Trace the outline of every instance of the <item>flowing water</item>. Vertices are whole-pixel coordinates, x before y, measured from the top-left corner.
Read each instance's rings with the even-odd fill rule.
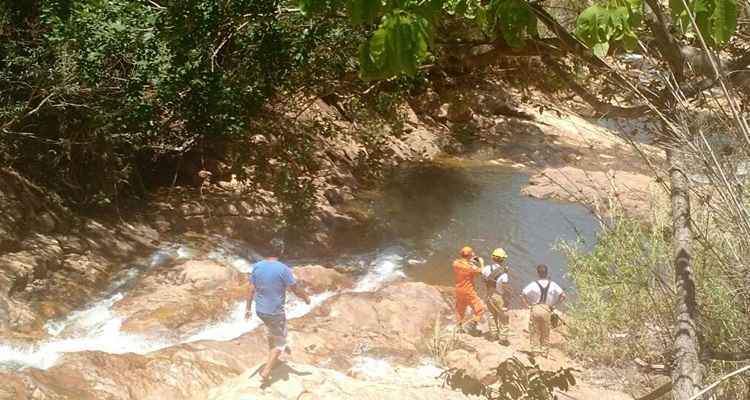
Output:
[[[169,245],[155,253],[146,264],[124,270],[120,275],[124,278],[116,280],[119,284],[110,289],[112,294],[101,300],[74,312],[62,319],[49,322],[46,326],[50,339],[36,344],[21,346],[0,343],[0,370],[30,367],[45,369],[54,366],[63,354],[84,351],[99,351],[116,354],[130,353],[145,354],[179,344],[205,340],[226,341],[234,339],[258,327],[262,323],[255,314],[251,320],[245,319],[246,304],[243,300],[237,303],[230,314],[221,322],[209,324],[199,331],[178,339],[167,340],[120,331],[124,319],[112,311],[113,305],[123,299],[141,272],[163,264],[170,259],[188,258],[199,252],[186,245],[182,246]],[[361,276],[353,291],[362,292],[376,290],[391,280],[404,276],[399,270],[402,257],[387,249],[372,256],[361,256],[359,262],[366,262],[366,273]],[[224,245],[213,250],[207,257],[246,273],[251,270],[252,262],[259,260],[253,251],[244,251],[231,241],[224,241]],[[287,317],[291,319],[303,316],[337,293],[325,292],[311,296],[311,304],[306,304],[291,293],[287,298]]]
[[[387,187],[384,198],[377,207],[381,215],[400,236],[390,239],[390,245],[368,254],[360,254],[341,261],[359,263],[365,272],[358,277],[354,292],[375,291],[388,282],[405,277],[434,284],[452,285],[451,262],[462,245],[471,245],[487,260],[492,249],[501,245],[508,252],[514,286],[518,287],[533,278],[532,267],[540,262],[550,266],[552,276],[565,287],[570,287],[565,278],[565,258],[554,246],[561,241],[578,242],[586,249],[594,245],[598,223],[582,206],[532,199],[521,195],[520,190],[527,182],[527,177],[510,169],[493,166],[458,168],[433,165],[402,170]],[[49,322],[47,328],[50,338],[43,342],[25,346],[14,346],[0,343],[0,369],[32,367],[45,369],[54,365],[64,353],[94,350],[118,354],[131,352],[143,354],[178,344],[203,340],[228,341],[260,326],[258,318],[245,320],[245,301],[239,302],[222,322],[206,325],[203,329],[181,338],[164,340],[121,332],[122,318],[112,311],[112,306],[125,297],[142,272],[165,265],[169,260],[190,258],[198,252],[187,244],[168,244],[141,263],[126,268],[116,276],[103,299],[73,313],[63,319]],[[220,238],[208,257],[243,272],[249,272],[257,254],[241,245]],[[293,296],[289,296],[287,308],[288,318],[301,317],[336,293],[326,292],[314,296],[309,306]]]

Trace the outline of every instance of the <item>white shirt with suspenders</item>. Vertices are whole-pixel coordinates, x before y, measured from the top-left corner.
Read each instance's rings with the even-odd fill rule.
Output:
[[[523,289],[522,293],[525,297],[530,305],[541,304],[542,289],[547,287],[547,295],[544,304],[551,305],[555,305],[558,301],[560,297],[564,292],[562,288],[554,282],[547,279],[540,279],[530,283]]]

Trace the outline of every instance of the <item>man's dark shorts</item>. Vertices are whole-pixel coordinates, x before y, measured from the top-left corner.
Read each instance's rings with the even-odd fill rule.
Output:
[[[283,351],[286,347],[287,327],[285,314],[274,315],[266,314],[258,312],[257,315],[262,320],[265,325],[267,330],[270,349],[278,349]]]

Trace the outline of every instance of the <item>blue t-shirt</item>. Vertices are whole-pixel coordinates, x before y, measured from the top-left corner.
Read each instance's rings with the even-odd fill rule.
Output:
[[[296,282],[288,266],[281,262],[273,260],[263,260],[254,265],[250,278],[251,283],[255,286],[256,290],[255,294],[256,312],[271,315],[279,315],[284,313],[284,308],[286,291],[289,286],[295,285]]]

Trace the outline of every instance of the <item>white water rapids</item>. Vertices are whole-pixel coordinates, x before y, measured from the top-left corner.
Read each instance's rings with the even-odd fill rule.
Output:
[[[208,325],[196,333],[174,340],[161,340],[151,337],[125,333],[120,330],[124,319],[112,311],[112,306],[125,297],[127,289],[131,287],[144,269],[156,268],[171,259],[188,259],[196,253],[187,246],[171,245],[155,253],[144,268],[127,268],[114,279],[110,287],[110,296],[83,309],[73,312],[64,319],[50,322],[45,326],[51,338],[43,342],[25,346],[20,346],[0,343],[0,368],[22,368],[29,367],[47,369],[55,365],[63,354],[86,351],[99,351],[116,354],[130,353],[145,354],[175,345],[203,340],[229,341],[260,326],[260,320],[254,314],[251,320],[245,319],[246,305],[244,301],[238,302],[231,313],[224,321]],[[368,272],[363,275],[353,290],[359,292],[374,291],[388,282],[405,275],[401,270],[403,258],[397,254],[386,251],[370,262]],[[238,255],[234,246],[214,250],[207,257],[231,266],[241,272],[249,273],[253,265],[248,258]],[[287,317],[291,319],[303,316],[335,294],[334,292],[325,292],[312,296],[309,306],[291,294],[287,300]]]

